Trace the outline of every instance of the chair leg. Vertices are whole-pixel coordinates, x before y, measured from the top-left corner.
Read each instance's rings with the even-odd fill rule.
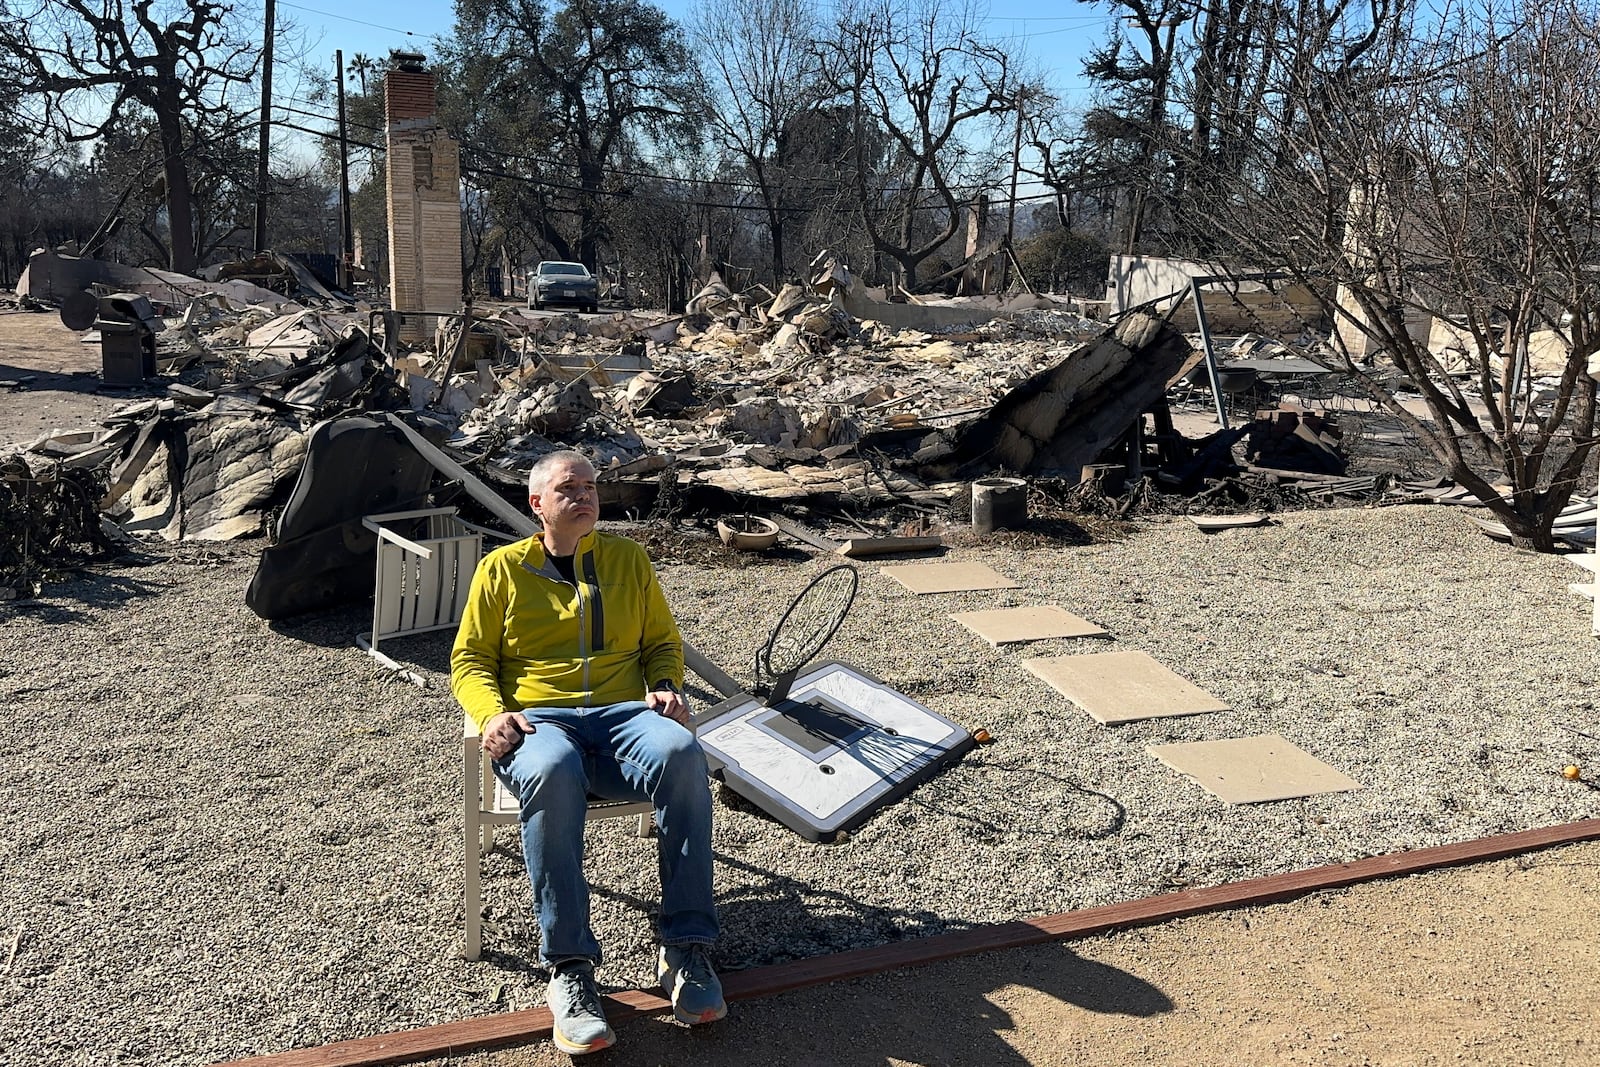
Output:
[[[636,831],[636,836],[640,838],[651,838],[653,830],[653,816],[650,812],[641,813],[637,816]]]
[[[463,857],[464,863],[464,958],[470,961],[480,959],[482,945],[481,878],[481,831],[485,828],[481,822],[481,802],[478,792],[480,769],[477,743],[475,738],[466,743],[465,748],[463,781],[464,809]]]
[[[465,928],[464,959],[471,961],[480,959],[482,946],[481,877],[478,858],[469,835],[465,852],[465,871],[464,912]]]

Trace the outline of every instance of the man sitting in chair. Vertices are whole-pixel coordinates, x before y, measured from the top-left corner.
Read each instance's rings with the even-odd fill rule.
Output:
[[[707,951],[720,932],[712,891],[711,808],[706,759],[691,730],[688,708],[680,691],[684,669],[681,636],[645,551],[630,539],[595,531],[599,508],[595,469],[580,453],[562,450],[539,459],[529,477],[529,503],[544,532],[487,554],[474,577],[452,654],[452,691],[466,712],[477,722],[495,773],[519,799],[523,850],[538,916],[541,961],[551,974],[546,998],[554,1019],[553,1040],[568,1055],[590,1053],[614,1044],[593,975],[602,954],[590,926],[588,885],[582,867],[586,802],[590,793],[609,799],[647,801],[655,807],[662,889],[658,976],[679,1020],[692,1025],[723,1018],[727,1008]]]

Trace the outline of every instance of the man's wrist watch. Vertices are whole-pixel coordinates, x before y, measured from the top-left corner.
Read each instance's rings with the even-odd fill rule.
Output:
[[[652,688],[652,692],[661,691],[666,691],[681,695],[679,688],[671,679],[662,679],[654,684]]]

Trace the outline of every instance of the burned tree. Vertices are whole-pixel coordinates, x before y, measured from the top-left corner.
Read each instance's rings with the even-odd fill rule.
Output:
[[[809,42],[816,36],[810,7],[801,0],[764,0],[754,5],[735,0],[704,0],[694,32],[717,100],[709,115],[711,129],[718,142],[735,155],[755,187],[767,225],[771,246],[771,268],[774,281],[781,284],[787,274],[789,221],[807,198],[801,175],[787,165],[780,150],[786,132],[799,117],[814,108],[823,95]]]
[[[32,7],[0,22],[0,70],[39,125],[72,142],[93,141],[129,122],[153,120],[157,136],[161,190],[167,210],[167,260],[173,270],[191,271],[198,259],[194,211],[195,192],[192,170],[199,143],[248,126],[252,122],[227,100],[229,87],[246,85],[254,76],[256,46],[235,36],[225,22],[232,8],[205,0],[184,0],[173,8],[157,5],[154,0],[37,0]]]
[[[1249,146],[1262,117],[1288,126],[1304,119],[1300,95],[1281,91],[1282,84],[1328,76],[1332,66],[1352,69],[1408,0],[1334,0],[1316,3],[1264,0],[1108,0],[1113,19],[1107,40],[1085,57],[1084,74],[1097,88],[1096,98],[1077,130],[1048,129],[1032,140],[1042,180],[1056,190],[1065,225],[1070,197],[1090,194],[1105,202],[1115,217],[1117,248],[1126,253],[1155,252],[1189,256],[1209,250],[1212,233],[1187,206],[1190,198],[1209,196],[1220,177],[1236,177],[1251,160]]]
[[[1283,270],[1315,291],[1339,326],[1331,342],[1335,361],[1428,450],[1448,475],[1486,501],[1520,544],[1550,550],[1552,521],[1571,496],[1595,439],[1595,387],[1586,365],[1600,347],[1600,146],[1591,132],[1600,128],[1600,10],[1586,0],[1562,0],[1549,6],[1517,1],[1461,9],[1445,19],[1382,26],[1358,65],[1338,49],[1310,53],[1285,66],[1256,114],[1244,166],[1226,172],[1197,156],[1215,195],[1196,201],[1202,219],[1238,260]],[[1427,414],[1416,414],[1395,395],[1401,388],[1420,392]],[[1535,359],[1543,353],[1548,389],[1534,391]]]
[[[1000,174],[1002,128],[1021,96],[1008,51],[978,35],[971,10],[937,0],[863,0],[841,12],[838,39],[823,48],[824,69],[834,91],[850,110],[857,139],[854,181],[857,204],[877,250],[900,265],[908,288],[915,284],[918,266],[957,233],[979,186]],[[876,128],[886,132],[893,152],[890,173],[877,176],[869,171],[863,142]]]

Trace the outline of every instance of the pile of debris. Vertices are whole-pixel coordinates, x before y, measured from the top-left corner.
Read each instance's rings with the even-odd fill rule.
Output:
[[[1284,471],[1344,475],[1348,461],[1341,448],[1341,432],[1325,413],[1281,409],[1256,418],[1247,426],[1246,457],[1252,469],[1265,468],[1273,472]]]
[[[313,428],[368,413],[399,412],[458,461],[520,500],[528,466],[554,448],[575,447],[595,458],[609,505],[647,511],[664,484],[696,510],[768,510],[799,503],[860,515],[878,508],[944,509],[965,498],[970,480],[997,472],[1077,481],[1083,468],[1110,456],[1124,458],[1130,484],[1158,470],[1195,489],[1239,469],[1232,449],[1243,433],[1188,443],[1163,420],[1167,392],[1199,359],[1192,343],[1159,318],[1135,311],[1109,327],[1043,297],[896,302],[858,283],[837,256],[818,256],[810,285],[733,292],[715,275],[680,314],[622,311],[591,315],[531,313],[519,307],[475,308],[440,318],[429,347],[403,343],[402,315],[360,304],[288,261],[267,257],[221,268],[208,281],[41,253],[29,267],[29,292],[69,292],[89,278],[143,296],[166,311],[158,394],[121,410],[96,431],[55,437],[29,450],[29,469],[55,462],[100,472],[108,486],[97,503],[125,528],[173,539],[222,539],[261,533],[305,471]],[[1141,427],[1151,413],[1158,431],[1148,440]]]
[[[104,488],[94,471],[62,465],[36,471],[17,456],[0,459],[0,602],[31,597],[39,592],[43,582],[66,568],[119,554],[121,540],[101,517],[99,505]]]

